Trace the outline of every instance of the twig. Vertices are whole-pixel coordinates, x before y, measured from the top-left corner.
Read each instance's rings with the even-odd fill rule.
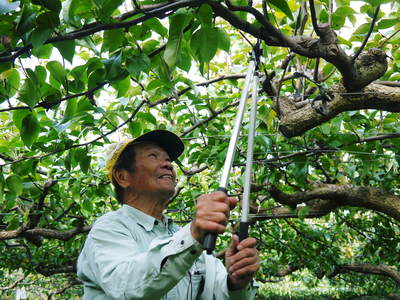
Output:
[[[371,25],[367,34],[362,44],[356,53],[356,54],[351,58],[353,64],[354,62],[359,55],[360,55],[367,43],[370,36],[371,35],[377,19],[380,8],[380,5],[378,5],[376,9],[372,20]]]
[[[235,101],[237,102],[232,103],[221,109],[215,112],[215,114],[212,114],[210,117],[200,121],[195,124],[190,128],[184,131],[180,136],[183,137],[188,134],[195,129],[210,121],[215,118],[220,114],[226,111],[228,108],[236,106],[239,104],[239,101]]]
[[[400,32],[400,28],[399,30],[397,30],[384,40],[378,44],[377,48],[379,48],[384,47],[382,46],[397,34]]]
[[[311,15],[312,24],[316,34],[320,37],[322,35],[318,25],[316,14],[314,2],[314,0],[309,0],[310,11]]]
[[[184,0],[180,1],[174,2],[156,8],[149,11],[144,15],[127,22],[120,22],[105,24],[101,24],[97,26],[86,28],[48,39],[43,44],[55,43],[68,40],[72,40],[81,38],[86,37],[105,30],[109,30],[123,28],[128,28],[143,22],[151,18],[156,17],[163,18],[169,15],[171,12],[184,7],[193,7],[198,6],[203,2],[198,0]],[[33,48],[32,44],[30,44],[17,50],[14,54],[7,56],[0,57],[0,63],[2,62],[13,61],[22,54],[27,52]]]
[[[4,287],[0,287],[0,291],[5,290],[9,290],[14,288],[22,281],[26,278],[26,275],[23,275],[13,283],[8,286]]]
[[[101,139],[105,138],[130,122],[135,116],[139,111],[141,108],[145,103],[145,101],[142,101],[136,109],[127,120],[108,132],[90,141],[85,143],[77,144],[71,146],[65,149],[56,150],[52,152],[50,152],[40,156],[40,155],[29,157],[24,157],[20,159],[5,163],[0,165],[0,167],[11,164],[17,163],[23,161],[34,159],[39,159],[39,160],[52,155],[69,150],[74,148],[83,147],[91,144]]]

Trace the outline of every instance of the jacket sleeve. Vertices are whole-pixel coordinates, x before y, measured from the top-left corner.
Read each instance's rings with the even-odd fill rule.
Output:
[[[190,234],[190,223],[170,237],[162,239],[158,238],[153,240],[146,251],[140,249],[128,230],[123,227],[110,229],[100,224],[92,229],[84,248],[78,260],[78,277],[86,281],[90,281],[93,286],[102,289],[108,297],[115,299],[159,299],[177,284],[183,278],[194,262],[202,252],[201,245]]]

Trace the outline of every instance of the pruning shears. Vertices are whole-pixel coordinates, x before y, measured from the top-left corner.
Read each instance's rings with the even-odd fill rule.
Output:
[[[229,177],[232,166],[239,134],[249,94],[251,83],[253,83],[252,92],[252,99],[250,115],[250,125],[248,133],[248,143],[246,159],[246,165],[244,179],[244,191],[242,200],[241,219],[239,226],[239,240],[241,241],[248,237],[249,221],[249,204],[251,181],[251,175],[253,160],[253,154],[255,130],[257,103],[259,77],[258,73],[259,57],[260,53],[259,42],[256,46],[253,50],[254,58],[255,59],[250,61],[246,74],[244,88],[243,88],[235,121],[226,156],[218,190],[227,194],[227,190]],[[217,235],[214,233],[207,233],[203,242],[203,249],[206,250],[207,254],[211,254],[215,248]]]

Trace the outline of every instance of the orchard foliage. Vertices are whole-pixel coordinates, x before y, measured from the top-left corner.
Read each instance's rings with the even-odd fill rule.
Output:
[[[78,284],[75,277],[77,255],[94,220],[104,213],[119,207],[103,168],[107,146],[116,141],[154,129],[168,128],[181,136],[185,144],[185,154],[177,166],[180,179],[176,193],[167,213],[180,223],[189,222],[193,215],[194,200],[201,194],[215,190],[224,160],[246,69],[256,43],[261,47],[259,70],[262,80],[258,107],[251,212],[251,235],[258,239],[262,266],[257,278],[268,289],[268,282],[289,278],[308,287],[316,286],[322,280],[343,291],[335,297],[363,295],[385,296],[400,293],[400,248],[399,238],[400,206],[400,126],[398,120],[400,108],[400,1],[374,0],[353,1],[347,0],[296,1],[292,0],[233,1],[201,0],[158,1],[88,0],[0,0],[0,277],[21,274],[31,278],[55,276],[66,287]],[[241,197],[248,124],[246,115],[233,169],[229,192]],[[239,218],[240,208],[232,213],[232,231]],[[226,236],[220,236],[218,250],[224,249]],[[3,287],[13,285],[8,280]]]

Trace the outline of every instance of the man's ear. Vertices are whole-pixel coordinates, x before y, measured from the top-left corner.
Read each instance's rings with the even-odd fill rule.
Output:
[[[130,185],[130,183],[129,179],[131,174],[130,173],[130,172],[124,169],[119,169],[121,170],[114,170],[113,172],[113,176],[116,181],[121,187],[126,188]]]

